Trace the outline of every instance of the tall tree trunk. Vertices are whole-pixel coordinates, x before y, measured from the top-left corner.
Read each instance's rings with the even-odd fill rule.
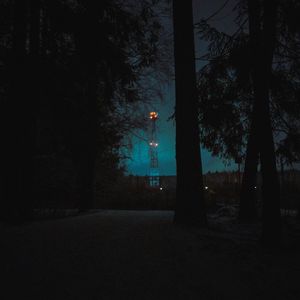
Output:
[[[26,176],[24,168],[24,160],[26,159],[23,147],[26,142],[24,135],[24,122],[26,122],[26,111],[25,111],[27,96],[26,75],[26,43],[27,25],[26,21],[27,13],[27,1],[23,0],[16,0],[14,4],[13,29],[13,41],[12,50],[9,68],[10,83],[7,100],[4,107],[3,132],[3,138],[4,142],[2,145],[3,157],[2,172],[2,202],[1,216],[9,221],[16,221],[22,218],[26,215],[26,205],[24,197],[24,180]]]
[[[87,68],[88,72],[87,93],[87,113],[85,121],[86,123],[85,133],[86,131],[85,144],[84,149],[81,155],[79,170],[80,184],[79,197],[80,201],[79,205],[81,210],[89,209],[94,207],[94,196],[95,174],[96,155],[97,153],[96,149],[97,129],[97,83],[96,60],[92,60],[88,62]]]
[[[259,155],[258,137],[259,133],[258,114],[259,113],[258,100],[254,90],[254,97],[253,110],[251,118],[251,124],[246,153],[246,157],[243,177],[240,198],[240,208],[239,217],[241,222],[252,222],[256,219],[257,209],[255,199],[255,192],[254,188],[257,182],[257,170]],[[255,0],[253,1],[249,0],[248,3],[249,25],[250,39],[250,47],[252,55],[251,59],[255,60],[260,54],[260,47],[257,46],[261,41],[261,23],[260,19],[261,7],[260,2]],[[252,71],[252,81],[254,76]]]
[[[255,84],[257,92],[257,96],[260,100],[261,105],[260,124],[260,139],[261,149],[260,153],[261,159],[261,166],[263,182],[263,232],[262,239],[265,244],[271,244],[278,243],[280,236],[281,223],[280,206],[280,187],[276,164],[276,160],[274,142],[270,117],[269,98],[269,90],[272,67],[273,57],[276,39],[276,30],[278,2],[277,0],[264,0],[264,14],[263,33],[262,40],[264,45],[262,49],[263,53],[262,57],[264,64],[261,64],[261,70],[256,74],[257,80]],[[259,78],[259,73],[263,76]]]
[[[94,38],[91,34],[99,25],[97,22],[97,3],[90,2],[92,3],[87,3],[86,9],[86,13],[83,19],[84,20],[83,29],[80,34],[79,41],[81,49],[81,53],[84,64],[83,69],[84,67],[86,78],[86,114],[84,122],[85,126],[84,130],[86,134],[85,137],[85,144],[82,148],[82,152],[80,156],[79,167],[79,182],[80,180],[79,197],[80,201],[79,205],[81,210],[89,209],[94,206],[94,196],[95,174],[96,156],[97,152],[96,148],[97,136],[97,85],[98,80],[97,75],[97,58],[100,50],[96,42],[97,38]]]
[[[23,161],[24,177],[24,187],[23,196],[26,200],[26,217],[30,217],[31,215],[34,203],[34,187],[35,165],[34,157],[36,150],[37,128],[37,115],[40,98],[40,87],[41,83],[40,80],[41,76],[40,71],[40,38],[41,0],[29,0],[29,7],[30,19],[29,28],[29,57],[27,65],[26,63],[27,79],[27,97],[24,106],[23,114],[26,115],[23,126],[24,126],[24,143],[23,147],[24,155]]]
[[[205,209],[205,205],[203,188],[202,165],[201,160],[198,121],[197,96],[195,62],[194,34],[192,1],[173,0],[174,43],[175,68],[176,84],[176,105],[175,109],[176,125],[176,152],[177,174],[175,221],[177,223],[203,225],[207,224]]]
[[[242,223],[247,222],[245,223],[252,222],[256,219],[257,215],[257,211],[255,195],[255,187],[257,184],[257,172],[258,160],[259,158],[257,145],[255,140],[257,139],[256,129],[252,127],[255,125],[252,124],[248,141],[246,153],[246,157],[241,189],[240,194],[240,205],[239,218]]]
[[[257,147],[260,156],[263,187],[263,233],[262,238],[265,243],[272,243],[277,242],[280,232],[280,192],[278,176],[276,168],[276,162],[273,137],[270,118],[269,101],[269,93],[273,56],[275,46],[277,1],[265,0],[261,8],[259,0],[248,0],[250,37],[252,48],[253,69],[252,76],[254,96],[253,117],[252,130],[248,146]],[[252,161],[248,159],[246,167],[251,168],[248,164]],[[262,23],[260,22],[261,14],[263,19]],[[253,180],[254,176],[247,180],[249,181]],[[253,158],[255,152],[252,148]],[[248,207],[254,207],[250,203]],[[246,203],[241,203],[243,207]],[[251,189],[250,184],[247,188]]]

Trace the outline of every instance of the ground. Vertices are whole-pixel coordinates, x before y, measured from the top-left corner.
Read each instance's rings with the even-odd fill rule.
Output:
[[[231,221],[210,216],[210,229],[187,228],[176,226],[172,223],[173,212],[165,211],[118,211],[100,210],[76,216],[52,220],[41,220],[17,226],[1,225],[1,269],[4,276],[2,282],[4,289],[10,292],[3,299],[161,299],[300,299],[300,289],[299,284],[300,272],[299,243],[287,242],[277,249],[264,249],[259,246],[257,232],[258,228],[254,226],[242,226]]]

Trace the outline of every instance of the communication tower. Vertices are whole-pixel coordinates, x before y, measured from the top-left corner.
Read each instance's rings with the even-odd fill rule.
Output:
[[[149,144],[150,167],[149,185],[152,187],[159,187],[159,175],[158,154],[158,145],[156,133],[156,122],[158,119],[158,113],[156,112],[151,112],[150,111],[149,116],[151,123],[150,139]]]

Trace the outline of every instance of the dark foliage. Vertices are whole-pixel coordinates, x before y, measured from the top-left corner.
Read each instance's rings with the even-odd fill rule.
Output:
[[[236,21],[238,30],[233,35],[228,35],[210,27],[208,23],[204,20],[197,24],[200,35],[210,43],[208,54],[202,58],[209,61],[199,75],[200,106],[202,110],[200,116],[201,132],[204,143],[215,155],[221,154],[225,159],[233,159],[239,163],[245,152],[245,166],[243,182],[241,193],[241,219],[249,221],[254,219],[255,214],[253,188],[256,184],[257,165],[260,159],[263,178],[264,214],[264,240],[277,239],[279,207],[279,190],[276,170],[272,131],[275,135],[277,157],[289,164],[298,161],[299,117],[298,109],[299,97],[299,78],[294,66],[299,64],[299,33],[295,24],[294,10],[298,11],[299,5],[294,1],[270,3],[270,1],[240,1],[237,7],[239,13]]]
[[[135,119],[138,113],[132,113],[131,107],[142,99],[143,93],[140,83],[144,70],[149,69],[157,60],[157,48],[161,26],[153,10],[158,1],[102,1],[98,2],[53,0],[33,1],[1,1],[1,33],[0,48],[1,108],[5,146],[2,159],[7,162],[1,172],[3,215],[10,215],[6,210],[11,210],[13,215],[21,216],[20,203],[28,208],[50,206],[78,206],[82,208],[91,208],[94,203],[95,180],[101,183],[101,189],[106,188],[102,183],[123,173],[120,168],[122,139],[129,130],[136,126]],[[12,182],[20,182],[14,189],[19,192],[14,193]],[[94,169],[98,165],[96,178]],[[18,180],[17,174],[22,174]]]

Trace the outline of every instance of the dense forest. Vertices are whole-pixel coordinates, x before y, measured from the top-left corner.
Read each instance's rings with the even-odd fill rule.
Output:
[[[299,277],[300,269],[300,0],[0,0],[0,118],[1,122],[0,173],[0,265],[4,275],[2,294],[3,299],[216,299],[300,299]],[[146,128],[150,112],[153,138],[159,114],[152,109],[154,101],[163,100],[166,83],[175,95],[175,106],[167,120],[174,123],[176,134],[174,141],[176,176],[158,176],[157,185],[151,185],[151,176],[128,175],[126,161],[131,156],[132,139]],[[235,162],[237,170],[203,173],[203,149],[226,162]],[[158,168],[158,161],[151,152],[158,141],[143,139]],[[230,30],[217,25],[216,20],[232,20]],[[206,7],[210,14],[194,20],[198,12]]]
[[[140,128],[145,117],[141,118],[143,111],[136,106],[143,100],[145,107],[149,99],[159,90],[146,86],[152,73],[156,70],[156,78],[160,78],[165,71],[162,63],[158,66],[159,60],[158,49],[162,27],[158,18],[158,1],[103,1],[92,3],[88,1],[1,1],[1,111],[3,146],[1,150],[1,203],[3,216],[9,218],[30,218],[30,211],[33,207],[65,205],[82,209],[94,207],[95,180],[97,176],[99,190],[105,190],[114,179],[122,174],[121,151],[124,136],[133,128]]]
[[[176,104],[175,108],[177,177],[175,223],[207,227],[200,144],[217,156],[245,165],[240,192],[239,222],[255,222],[259,215],[254,197],[258,168],[262,176],[263,222],[263,240],[272,243],[278,240],[281,230],[280,200],[281,190],[277,167],[285,168],[300,160],[299,50],[300,30],[298,20],[300,9],[298,1],[240,0],[235,3],[235,32],[230,34],[217,30],[209,22],[218,12],[194,24],[192,1],[134,0],[107,0],[103,1],[65,0],[1,0],[0,4],[1,24],[0,54],[1,116],[2,145],[1,150],[1,219],[17,222],[31,218],[33,209],[45,207],[62,207],[78,208],[82,211],[95,207],[95,193],[98,200],[112,192],[116,179],[124,177],[123,152],[125,140],[133,129],[144,127],[143,115],[154,94],[159,92],[161,82],[169,76],[174,64],[176,93]],[[174,57],[170,57],[170,41],[163,35],[165,22],[161,16],[173,7]],[[202,57],[195,58],[195,31],[198,38],[207,42],[208,48]],[[200,70],[196,70],[195,59],[205,62]],[[228,0],[220,8],[225,8]]]

